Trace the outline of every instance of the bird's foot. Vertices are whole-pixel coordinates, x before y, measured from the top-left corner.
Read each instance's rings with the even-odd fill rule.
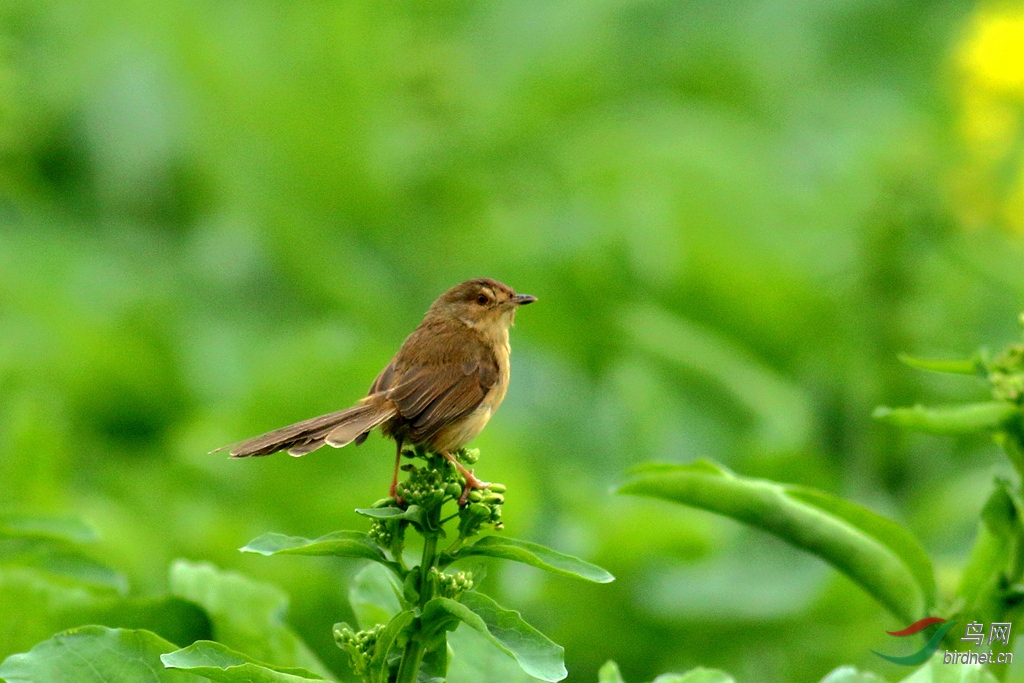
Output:
[[[465,470],[463,473],[466,479],[466,485],[458,501],[460,507],[466,505],[470,492],[474,489],[486,489],[492,484],[481,480],[474,476],[474,470]]]
[[[404,508],[405,506],[405,501],[401,496],[397,494],[397,476],[392,482],[389,489],[389,496],[394,499],[397,506]]]

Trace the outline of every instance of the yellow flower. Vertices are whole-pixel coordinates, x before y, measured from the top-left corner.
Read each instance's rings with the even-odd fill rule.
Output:
[[[1024,9],[1004,10],[981,10],[976,14],[956,55],[956,63],[960,78],[961,108],[959,131],[966,146],[964,161],[951,180],[961,218],[969,225],[997,224],[1024,234],[1024,152],[1021,148],[1022,118],[1024,111]]]

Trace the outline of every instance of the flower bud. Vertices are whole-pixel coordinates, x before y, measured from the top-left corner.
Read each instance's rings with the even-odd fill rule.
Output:
[[[485,504],[473,502],[468,505],[468,509],[470,514],[476,517],[485,518],[489,516],[491,511]]]
[[[471,449],[462,449],[456,457],[464,463],[470,465],[474,464],[479,460],[480,452],[476,447]]]

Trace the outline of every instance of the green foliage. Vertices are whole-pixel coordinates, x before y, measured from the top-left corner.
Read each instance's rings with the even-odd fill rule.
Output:
[[[819,556],[853,579],[903,621],[913,622],[925,614],[934,601],[935,585],[930,561],[917,540],[897,524],[867,510],[817,491],[739,477],[709,462],[703,461],[687,466],[660,465],[646,466],[634,470],[618,492],[660,498],[712,511],[746,523],[773,534],[797,547]]]
[[[8,627],[0,631],[0,658],[23,651],[59,631],[87,624],[96,624],[133,629],[147,629],[176,644],[210,636],[211,624],[207,614],[195,604],[172,596],[145,598],[124,595],[126,583],[122,574],[91,559],[80,546],[81,542],[95,542],[95,535],[89,527],[78,521],[61,518],[29,517],[6,515],[0,537],[0,617]]]
[[[73,681],[84,683],[129,683],[133,681],[152,681],[156,683],[200,683],[204,678],[186,673],[165,669],[160,657],[177,649],[174,645],[150,632],[141,630],[112,629],[99,626],[88,626],[60,633],[40,643],[24,654],[13,655],[0,664],[0,677],[10,683],[66,683]]]
[[[298,683],[311,680],[321,681],[325,678],[305,669],[271,666],[234,651],[219,643],[207,641],[199,641],[183,649],[161,655],[160,660],[168,670],[179,670],[205,679],[222,683]]]
[[[213,627],[214,640],[232,649],[243,652],[261,662],[267,662],[281,666],[307,669],[325,677],[331,676],[319,660],[284,622],[288,606],[288,598],[284,592],[273,586],[255,581],[235,572],[221,571],[207,563],[191,563],[180,560],[172,565],[170,572],[170,586],[173,594],[198,604],[209,614]]]
[[[94,530],[79,519],[42,516],[33,516],[10,514],[0,514],[0,539],[22,538],[43,539],[53,541],[66,541],[72,543],[84,543],[96,541],[97,536]]]
[[[581,578],[598,583],[606,583],[614,580],[613,576],[602,568],[574,557],[531,542],[502,536],[490,535],[481,538],[442,557],[440,561],[442,566],[466,557],[479,556],[500,558],[519,562],[567,576]]]
[[[1020,428],[1024,420],[1024,344],[1012,344],[989,362],[982,353],[977,354],[978,375],[985,380],[994,400],[985,404],[968,405],[941,411],[918,408],[913,411],[915,415],[929,415],[922,422],[915,418],[896,422],[910,428],[932,431],[959,433],[964,431],[991,432],[1017,471],[1018,479],[1016,484],[997,476],[993,492],[982,510],[976,539],[957,591],[957,600],[946,609],[962,621],[1007,622],[1021,614],[1022,594],[1018,586],[1024,576],[1024,505],[1019,476],[1024,475],[1024,431]],[[1000,678],[1006,675],[1006,665],[992,665],[992,669]]]
[[[281,591],[233,572],[222,572],[210,565],[176,561],[170,571],[172,595],[146,598],[120,595],[102,582],[95,581],[95,571],[81,572],[81,562],[64,564],[79,571],[51,572],[45,564],[27,563],[15,553],[5,553],[0,564],[0,608],[16,639],[4,643],[6,655],[39,642],[25,654],[11,654],[0,666],[0,675],[9,681],[120,681],[149,680],[186,681],[205,679],[224,681],[278,681],[332,678],[315,656],[283,622],[288,600]],[[8,515],[0,543],[23,542],[57,545],[69,556],[78,557],[73,540],[94,540],[81,523],[40,518],[22,520]],[[164,670],[159,656],[168,654],[168,667],[195,670],[189,673]],[[251,654],[243,655],[222,644],[207,641],[211,636]]]
[[[940,657],[935,657],[927,664],[900,682],[901,683],[997,683],[997,679],[981,665],[951,665],[943,664]]]
[[[941,658],[935,658],[899,683],[997,683],[995,678],[980,665],[949,665],[941,663]],[[652,683],[734,683],[734,679],[724,672],[702,668],[698,668],[683,674],[665,674],[657,677]],[[823,678],[819,683],[887,683],[884,679],[873,673],[860,671],[850,666],[844,666],[833,671]],[[609,661],[599,670],[598,683],[625,683],[615,662]]]
[[[821,683],[885,683],[885,681],[874,673],[858,671],[855,667],[850,666],[837,669],[824,678]]]
[[[985,430],[998,430],[1003,428],[1010,422],[1019,417],[1020,412],[1017,407],[1002,401],[989,402],[948,407],[928,408],[921,406],[892,409],[880,406],[874,413],[875,418],[893,425],[938,434],[970,434]]]
[[[947,360],[916,358],[907,354],[898,354],[899,360],[909,366],[915,368],[939,373],[969,375],[985,375],[985,364],[982,354],[970,360]]]
[[[353,578],[349,587],[349,601],[360,627],[366,629],[381,623],[386,623],[401,610],[399,599],[401,592],[401,586],[394,583],[395,579],[392,573],[385,570],[379,564],[367,564]]]
[[[614,661],[607,661],[601,668],[598,673],[598,683],[624,683],[621,674],[617,665]]]
[[[974,548],[962,574],[955,599],[936,604],[936,586],[932,564],[919,541],[901,525],[854,504],[813,489],[742,478],[713,463],[701,460],[690,465],[653,464],[635,468],[618,492],[659,498],[712,511],[774,534],[794,546],[822,558],[847,575],[906,624],[936,610],[947,622],[923,633],[929,639],[925,647],[907,656],[877,655],[896,664],[918,665],[932,658],[906,681],[971,680],[1000,680],[1006,676],[1006,664],[989,664],[997,679],[984,670],[966,666],[938,667],[934,654],[951,628],[959,622],[1011,623],[1024,602],[1020,586],[1024,573],[1024,504],[1020,485],[997,477],[994,490],[983,509]],[[876,409],[875,417],[901,427],[942,434],[993,433],[1020,475],[1024,475],[1024,439],[1022,405],[1024,401],[1024,345],[1014,344],[989,363],[981,352],[970,362],[903,360],[916,368],[950,374],[977,375],[988,382],[994,401],[943,408]],[[859,680],[871,677],[852,670],[833,672],[825,681]],[[607,677],[617,676],[617,670],[607,668]],[[1012,650],[1012,632],[1006,648]]]
[[[657,677],[653,683],[736,683],[732,677],[720,671],[702,668],[698,668],[683,674],[665,674]],[[614,661],[607,661],[598,672],[598,683],[625,683],[617,665]]]
[[[337,531],[313,540],[274,533],[269,533],[259,537],[240,549],[243,552],[257,553],[266,556],[277,554],[313,555],[322,555],[374,560],[383,563],[387,562],[384,555],[366,533],[351,531]]]
[[[475,590],[471,573],[443,571],[447,566],[465,557],[483,556],[510,559],[560,574],[605,584],[615,579],[609,572],[595,565],[531,542],[489,535],[466,544],[486,526],[499,530],[505,487],[497,483],[462,495],[466,480],[454,465],[440,455],[420,448],[403,452],[405,458],[422,461],[422,465],[406,464],[401,468],[410,474],[396,486],[396,497],[357,511],[373,520],[374,530],[369,534],[339,530],[315,540],[266,533],[241,550],[265,555],[284,554],[330,555],[371,560],[391,571],[389,575],[371,565],[359,571],[349,592],[361,631],[343,622],[334,625],[335,643],[349,655],[353,671],[369,683],[410,683],[423,677],[440,679],[447,676],[450,660],[447,633],[462,623],[480,633],[498,649],[514,658],[526,675],[545,681],[559,681],[567,676],[563,648],[529,625],[518,612],[503,608],[491,598]],[[421,563],[408,569],[403,555],[406,533],[411,529],[424,538]],[[457,521],[457,535],[443,552],[438,547],[447,523]],[[479,454],[459,453],[459,458],[474,462]],[[443,509],[455,503],[455,510],[444,518]]]
[[[763,447],[775,451],[802,448],[809,438],[812,420],[809,399],[803,390],[760,361],[747,350],[712,332],[651,306],[644,306],[621,311],[621,323],[631,342],[653,354],[708,377],[721,386],[756,419],[760,440]]]
[[[545,3],[216,2],[7,0],[0,5],[0,510],[85,519],[101,536],[83,554],[127,578],[133,600],[166,595],[168,565],[177,557],[208,561],[288,590],[290,625],[338,677],[352,675],[328,628],[349,615],[345,592],[361,560],[237,555],[233,550],[270,529],[312,539],[334,528],[365,529],[351,509],[378,498],[389,480],[393,445],[375,436],[360,447],[240,462],[207,453],[214,447],[357,401],[439,291],[466,277],[493,276],[541,297],[512,331],[513,377],[506,401],[479,439],[486,471],[513,487],[501,518],[514,534],[594,560],[621,579],[610,586],[583,583],[511,563],[493,563],[483,590],[519,610],[561,645],[573,683],[589,683],[612,656],[632,682],[704,664],[765,683],[818,680],[841,662],[872,668],[883,629],[902,627],[844,576],[755,531],[691,509],[607,494],[625,470],[647,459],[683,463],[705,456],[751,478],[805,485],[849,498],[908,526],[936,556],[941,595],[956,594],[955,558],[968,555],[992,477],[1014,474],[987,436],[908,434],[865,418],[873,407],[986,401],[968,378],[913,372],[893,359],[902,350],[937,359],[1016,337],[1010,313],[1023,301],[1018,93],[1010,59],[975,48],[980,38],[1017,25],[1016,3],[760,0],[690,3],[661,0]],[[35,567],[9,565],[1,571],[0,642],[7,656],[81,622],[77,605],[118,595]],[[515,662],[465,626],[449,636],[489,672]]]
[[[464,623],[482,634],[498,648],[514,657],[524,671],[529,675],[544,681],[560,681],[568,675],[563,662],[564,648],[556,644],[525,622],[517,612],[502,608],[490,598],[480,593],[470,592],[462,596],[461,602],[441,597],[433,599],[423,607],[423,618],[426,623],[431,623],[435,629],[448,629],[451,624],[446,615]]]

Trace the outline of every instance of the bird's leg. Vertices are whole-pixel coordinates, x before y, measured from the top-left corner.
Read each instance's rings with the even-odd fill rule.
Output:
[[[475,476],[473,470],[468,470],[450,453],[446,451],[441,453],[445,458],[455,465],[456,469],[466,478],[466,484],[462,494],[458,500],[459,507],[466,504],[470,491],[474,489],[484,489],[489,487],[491,483],[482,481]]]
[[[400,506],[403,502],[402,499],[397,495],[396,490],[397,486],[403,446],[402,439],[396,439],[397,445],[397,449],[392,482],[391,483],[389,491],[389,496],[396,499],[396,501]]]

